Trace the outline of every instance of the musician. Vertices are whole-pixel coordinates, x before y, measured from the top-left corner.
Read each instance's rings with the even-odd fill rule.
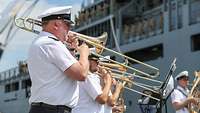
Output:
[[[112,79],[112,85],[111,92],[108,98],[107,104],[104,105],[104,113],[119,113],[125,111],[124,100],[122,97],[120,97],[121,90],[123,89],[123,85],[122,83],[118,81],[118,82],[114,79]]]
[[[76,39],[73,34],[68,34],[70,27],[73,22],[70,20],[71,10],[72,6],[65,6],[61,7],[56,7],[48,9],[38,17],[42,20],[42,30],[37,39],[33,41],[32,45],[30,47],[28,55],[28,67],[32,83],[31,90],[31,96],[28,102],[31,104],[31,108],[29,112],[30,113],[71,113],[71,109],[75,107],[78,101],[79,93],[78,81],[84,81],[87,75],[89,68],[89,64],[88,60],[89,50],[87,45],[83,44],[79,47],[76,45],[76,49],[80,54],[80,58],[78,61],[71,55],[69,51],[63,43],[68,43],[69,45],[77,44]]]
[[[79,84],[80,88],[80,96],[78,104],[72,111],[72,113],[112,113],[112,106],[116,103],[112,102],[116,100],[114,97],[119,95],[120,90],[122,87],[123,86],[119,84],[116,86],[116,90],[114,96],[111,96],[111,91],[110,93],[112,83],[112,79],[111,74],[110,72],[105,70],[106,69],[98,68],[98,62],[99,58],[98,57],[94,55],[90,55],[89,58],[90,66],[90,70],[89,74],[84,82],[80,82]],[[100,75],[97,75],[95,72],[99,71]]]
[[[112,77],[112,82],[111,93],[109,95],[107,104],[104,105],[105,109],[104,107],[104,113],[120,113],[125,111],[126,107],[124,104],[124,100],[122,96],[123,88],[126,83],[126,82],[122,84],[119,80],[117,81],[113,78]],[[99,58],[99,61],[105,63],[109,63],[110,56],[106,56],[102,58]],[[100,62],[100,66],[104,66],[101,64]]]
[[[197,102],[194,98],[188,97],[189,91],[187,87],[188,87],[189,79],[188,71],[183,71],[177,75],[175,79],[176,79],[177,83],[178,84],[176,89],[175,89],[171,95],[172,103],[173,106],[176,111],[176,113],[189,113],[188,109],[187,108],[188,104],[192,103],[196,103]]]

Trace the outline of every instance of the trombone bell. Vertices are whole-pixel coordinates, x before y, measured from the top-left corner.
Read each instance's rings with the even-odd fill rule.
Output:
[[[107,40],[108,35],[107,32],[104,32],[102,35],[96,38],[95,39],[96,43],[98,43],[105,47]],[[96,51],[99,55],[100,54],[103,52],[103,48],[99,47],[100,46],[95,46]]]
[[[101,54],[103,51],[105,49],[97,45],[100,45],[104,47],[105,47],[105,45],[107,41],[108,34],[105,32],[100,36],[95,38],[95,37],[88,36],[86,35],[71,31],[69,31],[70,33],[75,34],[78,39],[85,42],[90,45],[95,47],[96,53]]]

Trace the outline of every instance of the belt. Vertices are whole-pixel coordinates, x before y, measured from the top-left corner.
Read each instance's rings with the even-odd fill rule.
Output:
[[[51,105],[41,102],[37,102],[39,103],[31,103],[31,106],[38,107],[43,107],[51,109],[58,109],[56,110],[62,109],[66,110],[70,112],[71,112],[72,108],[69,107],[64,105]]]

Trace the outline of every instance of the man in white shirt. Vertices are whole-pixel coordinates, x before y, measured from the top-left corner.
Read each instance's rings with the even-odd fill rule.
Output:
[[[78,104],[72,111],[72,113],[112,113],[112,106],[114,105],[113,101],[117,100],[114,98],[112,98],[111,91],[112,79],[111,74],[110,72],[105,70],[105,69],[98,68],[98,57],[94,55],[90,55],[89,57],[90,67],[90,73],[87,77],[87,78],[84,82],[80,82],[80,97],[78,103]],[[114,92],[118,93],[117,95],[116,93],[113,97],[117,96],[118,98],[119,93],[122,87],[122,85],[120,84],[116,86],[116,91]],[[96,74],[97,71],[99,71],[100,75]]]
[[[194,98],[190,97],[188,97],[189,91],[189,89],[187,87],[189,82],[189,78],[188,71],[184,71],[180,73],[175,77],[177,78],[175,78],[178,84],[176,89],[175,89],[171,95],[172,103],[173,106],[176,111],[176,113],[189,113],[189,111],[187,107],[189,106],[187,105],[191,103],[195,103],[197,102]]]
[[[73,108],[77,105],[79,94],[79,90],[78,81],[83,81],[87,76],[89,68],[89,64],[88,60],[89,50],[87,44],[82,44],[79,48],[76,44],[76,40],[73,36],[68,34],[68,32],[72,23],[70,19],[71,11],[72,6],[64,6],[62,7],[57,7],[51,8],[42,13],[39,17],[42,21],[42,30],[37,39],[33,41],[32,45],[30,47],[28,57],[28,67],[31,79],[32,84],[31,89],[31,96],[29,100],[31,107],[29,113],[70,113],[72,108]],[[68,42],[71,45],[76,46],[77,52],[78,50],[80,54],[80,58],[78,61],[72,56],[64,43]]]
[[[119,113],[125,111],[124,100],[122,97],[119,97],[121,92],[121,88],[122,90],[123,88],[124,87],[122,83],[118,81],[117,83],[115,79],[112,80],[113,86],[112,84],[113,88],[111,88],[111,92],[109,94],[108,100],[106,104],[104,106],[104,113]]]

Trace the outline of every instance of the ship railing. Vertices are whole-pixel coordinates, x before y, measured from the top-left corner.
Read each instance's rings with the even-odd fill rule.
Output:
[[[12,77],[14,77],[18,75],[19,73],[18,67],[14,67],[16,68],[12,68],[8,70],[4,71],[0,73],[0,81],[4,81]]]
[[[83,9],[80,11],[79,12],[78,17],[75,19],[76,23],[75,21],[76,25],[76,28],[80,28],[78,27],[83,26],[89,23],[93,22],[97,20],[105,17],[109,15],[110,4],[107,2],[103,0],[101,1],[100,1],[97,3],[89,7],[87,7]]]
[[[143,18],[145,19],[139,19],[133,23],[131,23],[123,25],[123,32],[122,36],[123,38],[121,42],[121,44],[125,44],[133,42],[144,39],[149,38],[153,36],[159,35],[163,33],[164,31],[164,23],[163,19],[164,17],[161,6],[157,8],[152,10],[145,13],[144,12]]]
[[[15,78],[20,77],[18,76],[23,76],[28,75],[28,71],[26,70],[27,71],[23,71],[19,68],[21,67],[16,67],[12,68],[8,70],[4,71],[0,73],[0,82],[1,82]]]

